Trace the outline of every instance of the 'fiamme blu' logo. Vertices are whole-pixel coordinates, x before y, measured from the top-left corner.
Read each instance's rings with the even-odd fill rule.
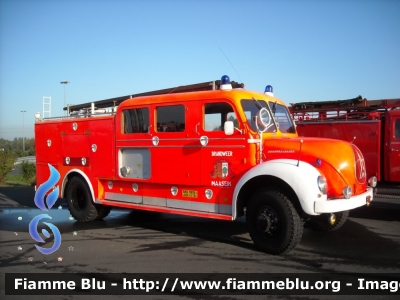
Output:
[[[56,201],[58,197],[59,190],[58,186],[53,188],[60,178],[59,172],[52,166],[48,164],[50,171],[50,175],[48,180],[41,185],[36,192],[35,195],[34,201],[37,207],[44,211],[48,211],[53,206]],[[54,243],[53,247],[49,248],[45,248],[35,245],[36,248],[43,254],[47,255],[57,251],[61,244],[61,236],[60,232],[56,226],[50,223],[44,222],[52,231],[54,236]],[[44,218],[53,219],[47,214],[40,214],[32,219],[29,225],[29,232],[32,238],[38,242],[43,243],[45,242],[38,233],[37,228],[39,221]],[[47,238],[51,237],[49,233],[46,229],[42,229],[42,234]],[[47,208],[44,202],[45,195],[47,191],[52,190],[47,197]]]

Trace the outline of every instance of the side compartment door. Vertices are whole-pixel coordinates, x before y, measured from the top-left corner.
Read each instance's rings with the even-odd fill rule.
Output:
[[[116,122],[116,178],[123,181],[132,186],[133,191],[131,196],[127,197],[110,193],[106,194],[106,198],[138,204],[144,203],[144,199],[143,192],[152,178],[151,170],[152,166],[151,157],[151,117],[151,108],[147,106],[131,107],[123,108],[121,112],[117,115]]]
[[[385,145],[387,150],[385,157],[385,175],[389,175],[387,177],[385,176],[388,181],[395,182],[400,182],[400,111],[392,111],[388,113],[389,117],[387,121],[387,128],[385,137],[386,141]]]
[[[35,136],[36,158],[36,176],[37,188],[46,181],[49,179],[50,173],[48,165],[49,163],[55,167],[59,170],[59,165],[61,161],[62,164],[61,149],[62,146],[61,141],[61,123],[40,122],[35,124]]]
[[[76,168],[84,168],[90,166],[91,162],[89,156],[89,140],[90,130],[88,125],[88,121],[72,120],[71,122],[67,122],[63,123],[63,131],[61,132],[62,138],[62,162],[65,169]]]

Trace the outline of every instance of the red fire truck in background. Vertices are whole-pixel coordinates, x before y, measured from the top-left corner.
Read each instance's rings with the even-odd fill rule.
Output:
[[[282,101],[272,96],[272,88],[268,85],[265,93],[247,91],[240,85],[230,81],[227,75],[220,80],[116,98],[67,107],[68,116],[35,121],[35,130],[37,183],[42,184],[48,180],[50,165],[60,172],[59,196],[66,199],[71,215],[77,220],[83,222],[107,217],[112,206],[225,220],[233,220],[245,215],[249,233],[255,244],[268,253],[277,254],[288,252],[298,244],[302,236],[304,221],[312,228],[327,231],[337,229],[345,222],[349,210],[372,202],[374,177],[368,179],[365,172],[363,155],[355,145],[344,141],[313,138],[299,138],[288,109]]]
[[[367,177],[375,176],[379,182],[378,189],[378,193],[389,194],[400,194],[400,99],[368,100],[360,96],[355,98],[347,100],[331,101],[307,102],[292,104],[289,108],[296,123],[299,136],[329,138],[345,140],[355,144],[360,149],[364,156],[367,173]]]

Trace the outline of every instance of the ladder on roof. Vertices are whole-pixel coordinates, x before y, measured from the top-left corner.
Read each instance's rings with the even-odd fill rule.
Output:
[[[176,93],[193,92],[213,90],[219,89],[220,84],[221,80],[212,81],[189,85],[181,86],[159,90],[123,96],[102,100],[75,105],[70,105],[62,109],[68,111],[68,115],[71,113],[77,113],[83,110],[87,111],[94,108],[99,109],[115,107],[125,100],[138,97]],[[231,84],[233,88],[239,88],[244,85],[231,80]]]

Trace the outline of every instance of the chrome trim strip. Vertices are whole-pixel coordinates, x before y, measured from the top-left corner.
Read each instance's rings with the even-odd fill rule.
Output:
[[[126,202],[134,203],[138,204],[142,204],[143,202],[143,196],[130,195],[105,192],[105,200],[112,200]]]
[[[171,199],[167,199],[167,207],[182,209],[199,211],[206,212],[216,213],[228,215],[231,215],[232,210],[232,206],[230,205],[226,205],[211,203],[196,202],[192,201],[179,200]]]
[[[219,208],[218,212],[221,214],[228,215],[232,215],[232,205],[219,204],[218,206]]]
[[[166,207],[167,205],[167,200],[166,198],[162,198],[154,197],[143,196],[143,204],[158,206],[162,206]]]
[[[112,201],[116,201],[133,203],[138,204],[158,206],[180,209],[195,211],[213,213],[227,215],[232,215],[232,205],[219,204],[180,200],[166,198],[150,197],[140,196],[121,194],[106,192],[105,195],[105,200]],[[101,200],[96,199],[95,203],[102,204]]]

